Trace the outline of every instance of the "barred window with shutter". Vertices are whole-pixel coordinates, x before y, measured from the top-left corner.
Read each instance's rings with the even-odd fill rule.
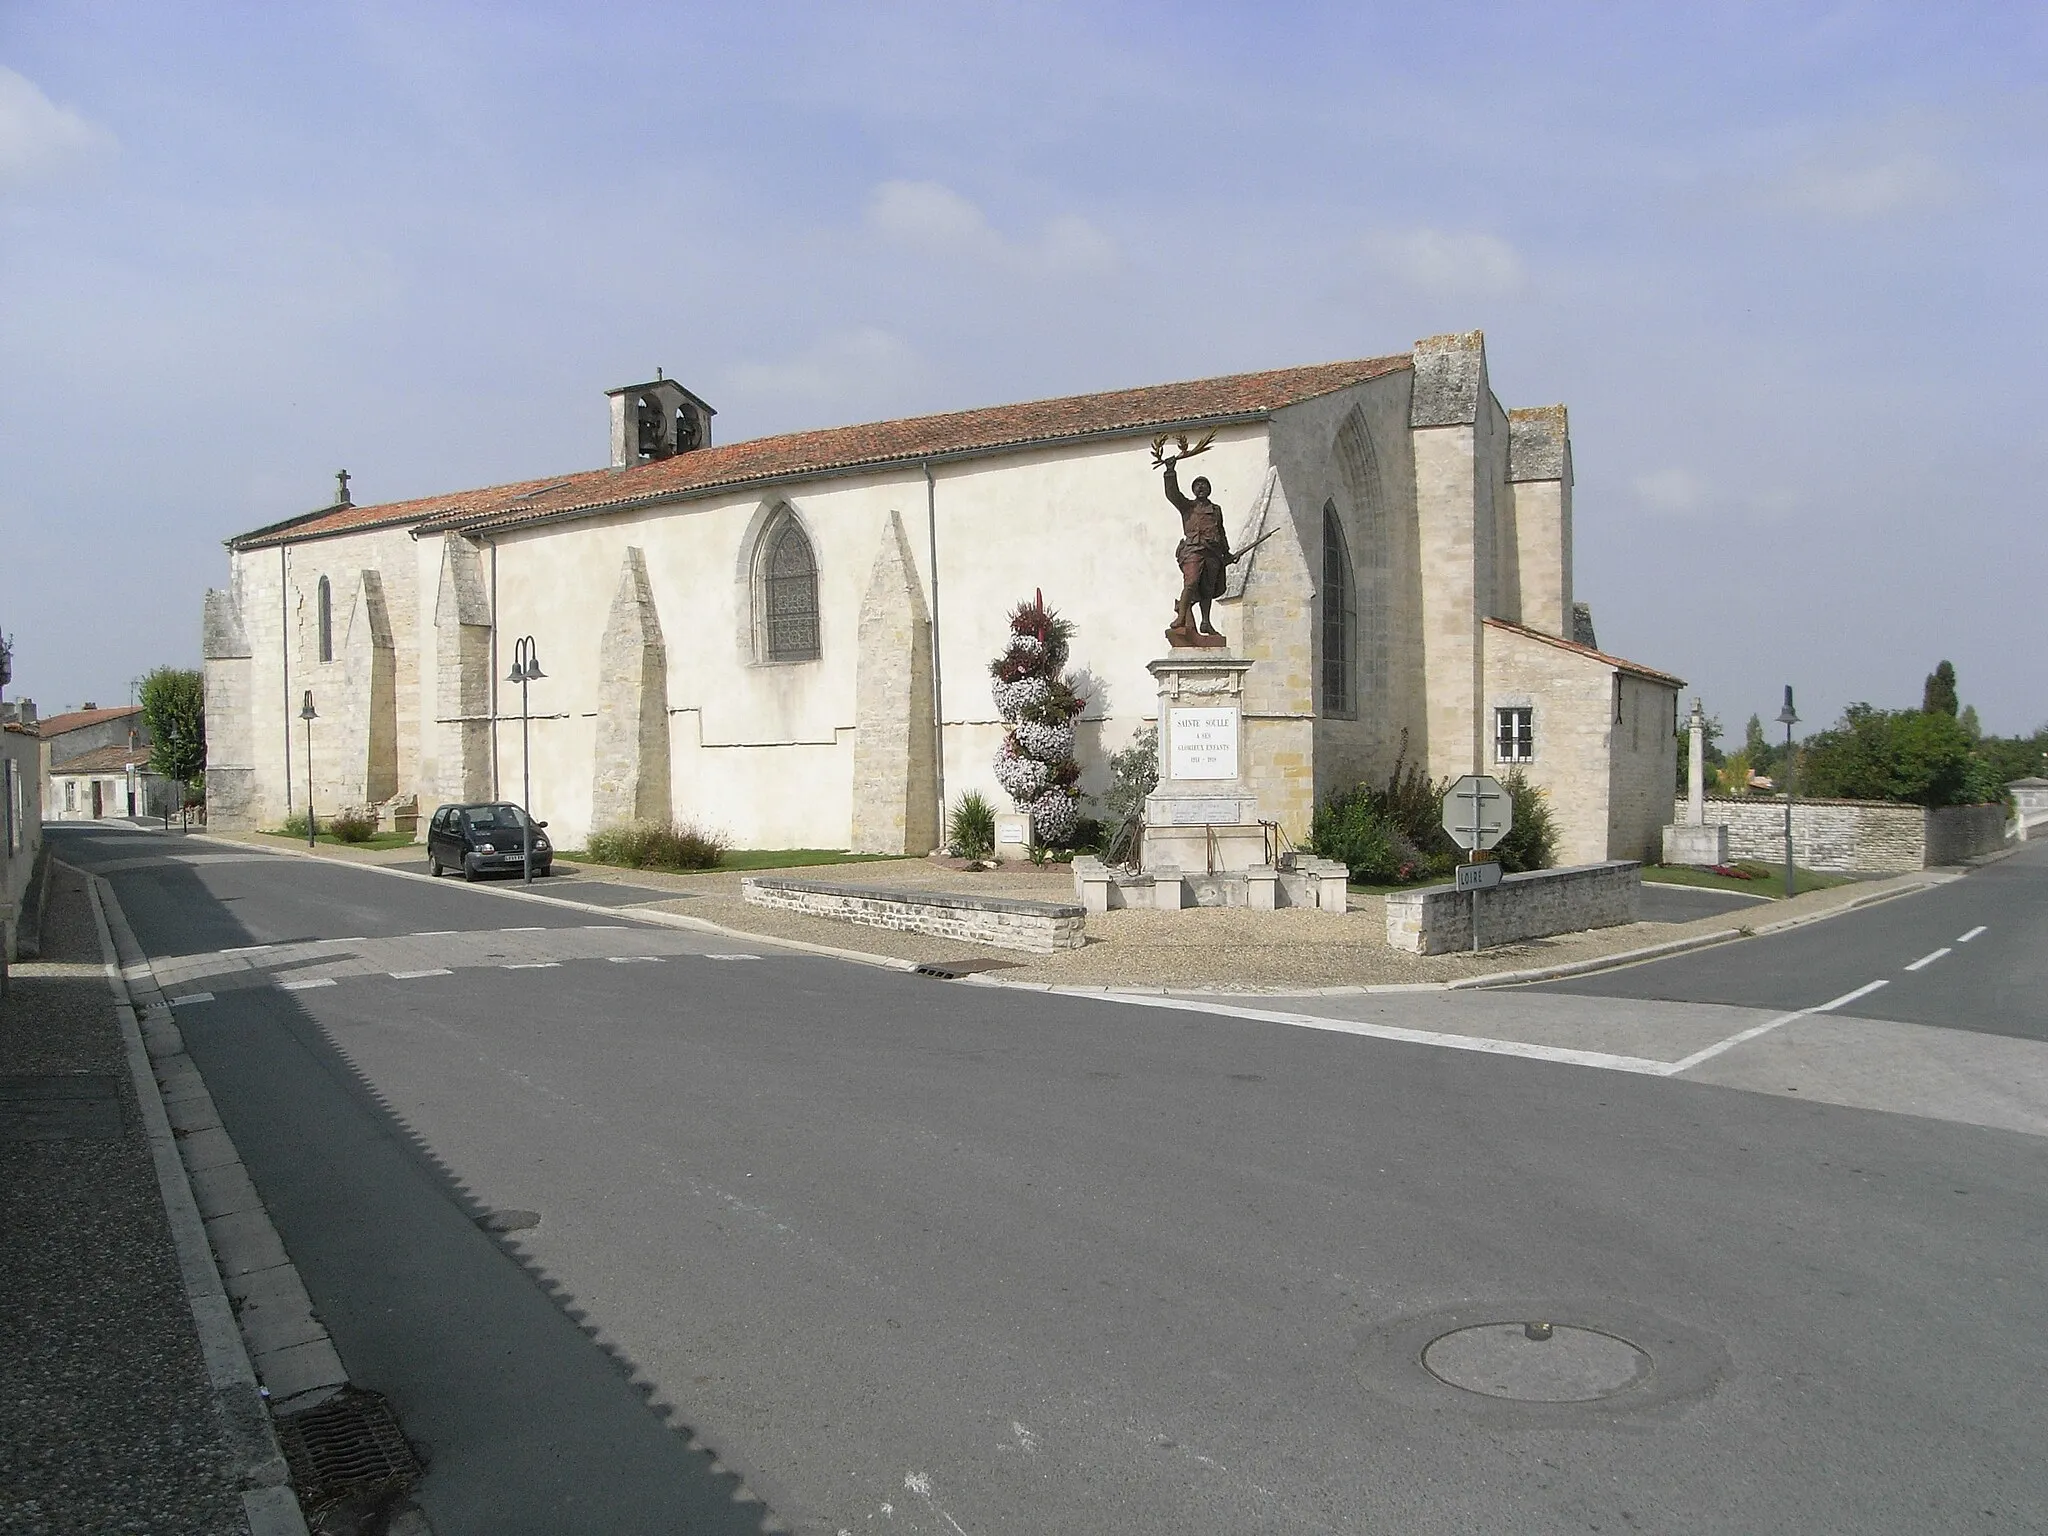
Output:
[[[1533,710],[1527,707],[1496,708],[1496,760],[1505,763],[1520,763],[1533,761]]]
[[[810,542],[793,517],[787,517],[770,533],[762,566],[763,659],[773,662],[812,660],[819,656],[819,610],[816,566]]]

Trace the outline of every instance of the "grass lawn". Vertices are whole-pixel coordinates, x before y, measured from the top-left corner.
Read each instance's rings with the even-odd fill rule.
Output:
[[[317,830],[316,835],[319,843],[335,846],[374,850],[388,849],[412,846],[415,842],[414,834],[398,832],[377,833],[362,841],[347,842],[324,830]],[[295,842],[305,842],[304,831],[293,833],[265,830],[264,835]]]
[[[726,850],[717,869],[721,871],[775,869],[822,865],[877,862],[901,858],[905,856],[873,854],[855,854],[839,850],[817,849],[783,849],[779,850]],[[630,865],[611,865],[594,858],[585,850],[562,850],[557,853],[558,859],[580,864],[613,868],[636,868]],[[706,873],[715,871],[664,870],[658,866],[646,866],[653,870],[672,873]]]
[[[1644,865],[1640,877],[1647,881],[1741,892],[1778,899],[1784,895],[1783,866],[1743,859],[1728,866],[1746,871],[1757,878],[1741,879],[1715,873],[1711,870],[1686,866]],[[1803,893],[1848,883],[1848,877],[1795,868],[1795,893]]]

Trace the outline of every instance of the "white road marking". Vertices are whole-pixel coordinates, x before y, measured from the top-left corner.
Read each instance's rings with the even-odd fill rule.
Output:
[[[203,1003],[215,1000],[215,995],[210,992],[203,991],[174,997],[169,1000],[172,1007]]]
[[[630,931],[629,925],[619,925],[615,924],[593,925],[583,925],[583,931]]]
[[[508,933],[539,932],[548,931],[542,926],[529,926],[525,927],[513,927],[503,928],[497,931]]]
[[[334,978],[314,978],[281,982],[279,986],[281,990],[295,991],[332,986],[336,984]]]
[[[664,957],[645,955],[633,955],[631,956],[610,956],[605,958],[611,963],[627,964],[640,963],[661,963]]]
[[[736,961],[759,960],[760,956],[755,954],[735,953],[706,953],[703,958],[715,960],[727,960]]]
[[[1906,965],[1904,969],[1909,972],[1917,972],[1942,957],[1952,952],[1951,947],[1944,946],[1917,960]]]
[[[274,948],[272,944],[259,944],[248,946],[222,949],[216,952],[221,956],[228,956],[266,952]]]
[[[409,937],[423,937],[452,936],[462,931],[460,930],[433,930],[412,933]]]
[[[507,969],[559,968],[561,963],[556,961],[508,963],[501,967]]]
[[[1959,936],[1957,943],[1968,943],[1988,930],[1985,925],[1980,925]]]
[[[1247,1008],[1235,1005],[1136,993],[1109,993],[1101,994],[1075,994],[1121,1004],[1199,1012],[1429,1046],[1653,1075],[1666,1075],[1674,1069],[1668,1061],[1531,1044],[1525,1042],[1407,1028],[1311,1014]]]
[[[353,937],[329,938],[314,939],[310,942],[323,943],[339,943],[344,944],[369,942],[366,936],[355,936]]]
[[[427,977],[450,975],[452,971],[445,968],[420,969],[397,971],[389,973],[392,979],[415,979]]]
[[[1868,995],[1889,984],[1887,979],[1878,979],[1822,1004],[1784,1014],[1713,1044],[1679,1061],[1665,1066],[1661,1075],[1677,1076],[1739,1045],[1746,1043],[1800,1018],[1828,1012]]]

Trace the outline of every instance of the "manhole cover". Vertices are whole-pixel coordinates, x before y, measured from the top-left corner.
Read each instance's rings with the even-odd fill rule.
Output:
[[[1490,1397],[1532,1402],[1567,1403],[1594,1401],[1624,1392],[1648,1378],[1652,1368],[1651,1356],[1624,1339],[1586,1328],[1549,1323],[1497,1322],[1461,1328],[1437,1337],[1422,1351],[1422,1363],[1431,1374],[1448,1385]]]

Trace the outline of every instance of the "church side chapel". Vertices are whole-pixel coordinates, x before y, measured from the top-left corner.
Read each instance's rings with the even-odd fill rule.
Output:
[[[1572,585],[1572,462],[1564,407],[1505,411],[1489,387],[1484,339],[1476,332],[1423,339],[1409,353],[713,444],[713,408],[671,378],[611,390],[608,467],[386,505],[354,505],[343,476],[334,504],[230,538],[228,585],[205,596],[209,816],[221,828],[276,827],[306,804],[376,808],[388,825],[446,802],[518,797],[530,770],[532,809],[564,849],[617,822],[677,818],[724,831],[736,846],[922,854],[940,844],[944,808],[970,789],[1007,808],[996,765],[1010,737],[989,673],[1012,639],[1010,616],[1036,593],[1066,623],[1080,811],[1107,787],[1107,758],[1160,719],[1166,676],[1219,679],[1234,712],[1232,809],[1303,843],[1317,802],[1362,780],[1383,781],[1403,751],[1435,778],[1518,769],[1549,794],[1561,863],[1656,857],[1674,783],[1677,679],[1598,650]],[[521,687],[506,681],[517,642],[530,639],[543,670],[526,685],[530,766],[522,757]],[[1175,809],[1192,828],[1221,800],[1209,793]]]

